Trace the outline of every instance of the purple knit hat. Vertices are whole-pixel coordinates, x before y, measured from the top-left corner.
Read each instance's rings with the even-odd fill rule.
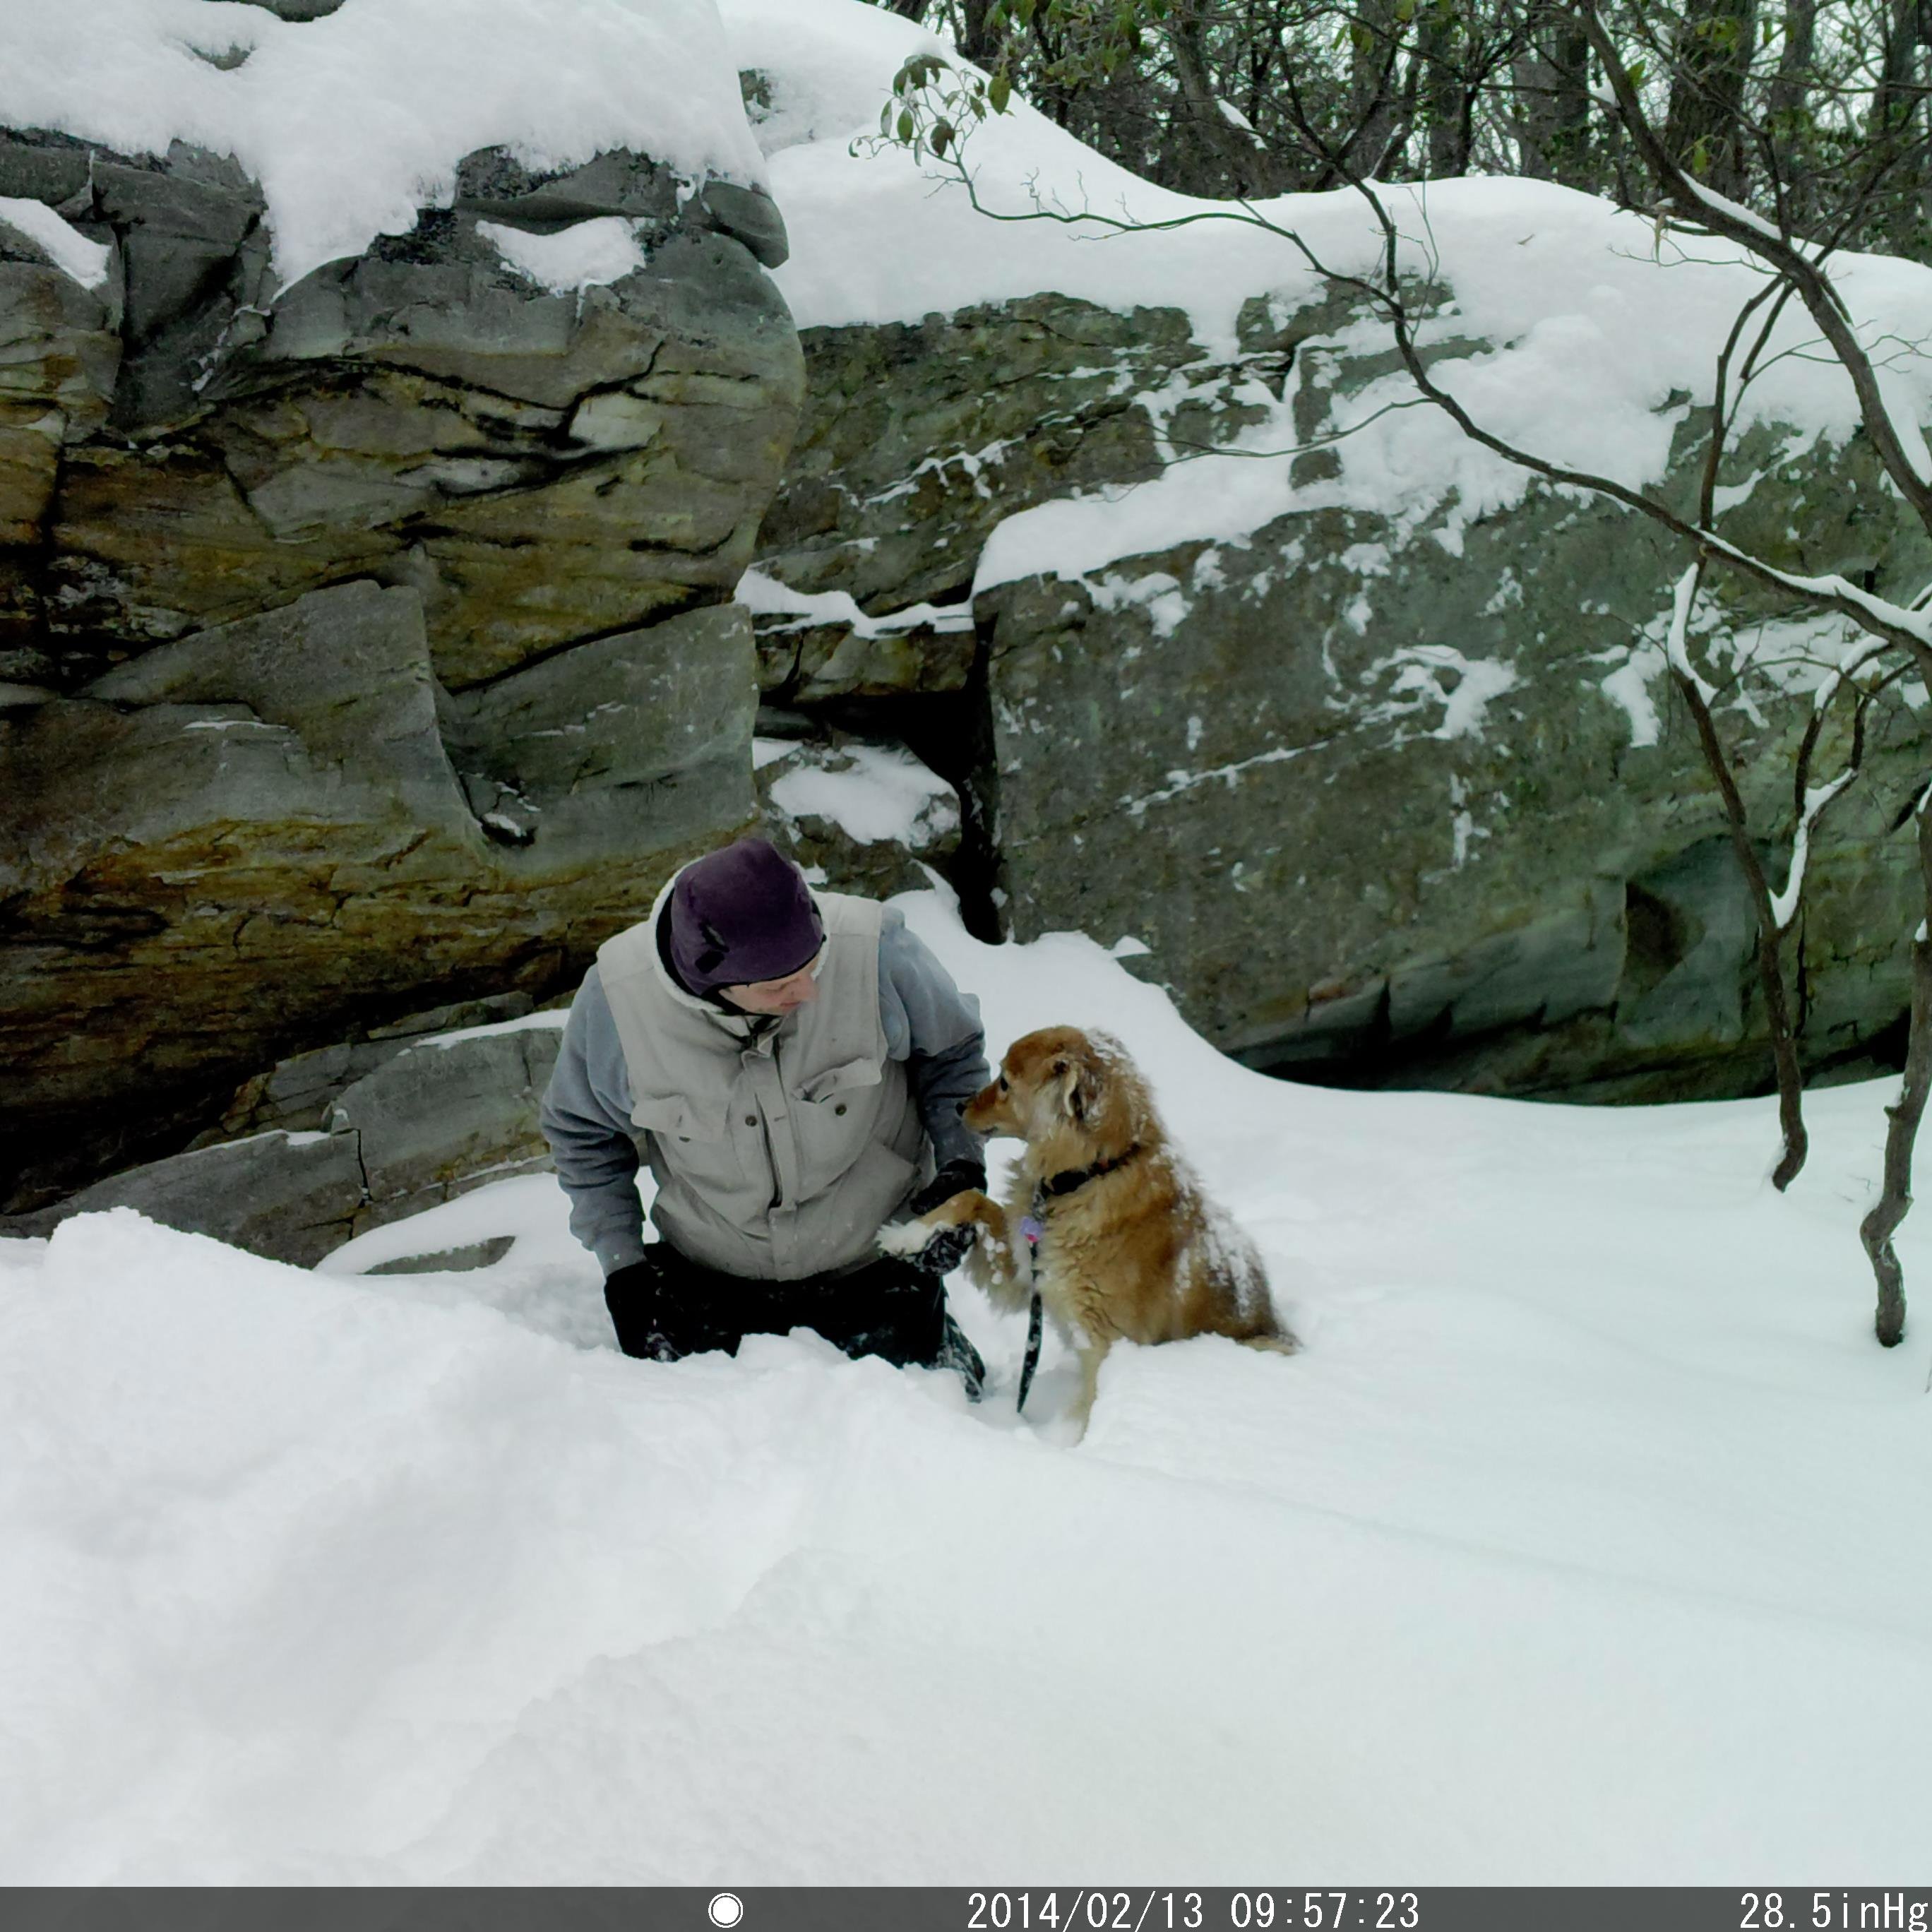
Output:
[[[823,925],[800,869],[761,838],[747,837],[685,868],[674,883],[669,904],[668,953],[675,974],[690,992],[703,997],[725,986],[786,978],[811,962],[823,944]]]

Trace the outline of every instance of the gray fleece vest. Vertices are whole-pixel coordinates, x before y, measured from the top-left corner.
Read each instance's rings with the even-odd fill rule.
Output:
[[[738,1276],[784,1281],[840,1270],[869,1258],[880,1228],[920,1180],[925,1133],[903,1064],[890,1059],[879,1010],[880,904],[856,896],[816,894],[826,935],[817,1000],[773,1026],[757,1028],[687,993],[664,970],[656,940],[656,915],[608,940],[598,953],[600,976],[622,1044],[646,1159],[658,1184],[651,1216],[661,1234],[691,1259]]]

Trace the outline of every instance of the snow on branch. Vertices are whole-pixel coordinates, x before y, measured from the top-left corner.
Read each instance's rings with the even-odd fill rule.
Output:
[[[1678,578],[1674,589],[1672,611],[1666,641],[1666,656],[1672,670],[1686,683],[1695,688],[1704,704],[1709,705],[1718,694],[1715,688],[1701,676],[1690,661],[1688,648],[1688,622],[1703,570],[1701,561],[1690,566]]]
[[[1795,920],[1802,896],[1812,834],[1826,808],[1848,788],[1858,773],[1856,766],[1850,765],[1826,786],[1810,788],[1805,795],[1804,806],[1794,836],[1791,861],[1785,886],[1771,898],[1771,914],[1780,938],[1789,932]]]

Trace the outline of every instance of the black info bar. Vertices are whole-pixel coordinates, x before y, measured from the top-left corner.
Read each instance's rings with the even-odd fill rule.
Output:
[[[720,1886],[701,1888],[54,1888],[0,1890],[0,1932],[1932,1932],[1932,1887],[1613,1888],[1365,1886],[763,1887]]]

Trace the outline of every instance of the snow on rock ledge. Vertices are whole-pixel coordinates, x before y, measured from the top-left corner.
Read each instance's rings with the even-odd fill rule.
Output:
[[[944,874],[958,854],[961,828],[960,801],[954,789],[899,743],[860,742],[842,732],[810,739],[760,736],[754,740],[754,761],[766,836],[806,870],[808,877],[839,890],[882,896],[930,885],[935,872]]]
[[[264,8],[192,0],[73,0],[73,4],[15,10],[0,79],[0,124],[56,131],[121,154],[166,157],[178,142],[231,159],[263,189],[276,277],[285,286],[328,260],[362,254],[379,236],[407,234],[422,206],[448,206],[465,157],[500,146],[528,167],[555,174],[620,148],[647,152],[688,178],[763,185],[764,165],[747,128],[712,0],[466,0],[459,18],[438,0],[346,0],[323,18],[284,19]]]

